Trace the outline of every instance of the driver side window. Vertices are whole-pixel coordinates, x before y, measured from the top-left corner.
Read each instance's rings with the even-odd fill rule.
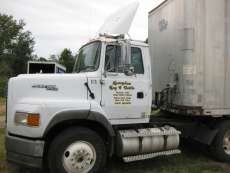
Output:
[[[108,45],[106,46],[105,61],[105,71],[110,72],[118,73],[123,72],[122,61],[121,46],[117,45]]]
[[[144,74],[144,68],[143,64],[142,55],[141,49],[136,47],[132,47],[131,50],[131,64],[132,64],[134,68],[134,72],[137,74]]]

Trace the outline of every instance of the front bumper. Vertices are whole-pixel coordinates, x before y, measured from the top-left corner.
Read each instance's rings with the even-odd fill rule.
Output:
[[[44,147],[45,142],[40,140],[35,140],[25,139],[8,135],[6,137],[6,145],[7,157],[7,161],[18,164],[24,166],[34,168],[42,168],[43,159]]]

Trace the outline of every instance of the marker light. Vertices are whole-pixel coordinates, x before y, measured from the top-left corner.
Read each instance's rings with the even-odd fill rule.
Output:
[[[40,124],[40,114],[36,113],[30,113],[16,112],[15,117],[15,123],[17,124],[26,125],[24,126],[29,126],[38,127]]]

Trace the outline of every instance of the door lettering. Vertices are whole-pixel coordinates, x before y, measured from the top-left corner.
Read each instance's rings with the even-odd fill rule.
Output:
[[[133,93],[129,92],[135,89],[130,82],[124,81],[126,82],[113,81],[112,85],[109,86],[109,89],[113,91],[113,101],[115,105],[128,105],[132,104],[132,94]]]

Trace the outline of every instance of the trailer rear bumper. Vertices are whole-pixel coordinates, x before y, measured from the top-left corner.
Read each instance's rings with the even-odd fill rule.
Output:
[[[42,168],[44,147],[44,141],[39,140],[35,140],[25,139],[19,137],[15,137],[7,135],[6,138],[6,145],[7,157],[7,161],[23,166],[33,168]]]

